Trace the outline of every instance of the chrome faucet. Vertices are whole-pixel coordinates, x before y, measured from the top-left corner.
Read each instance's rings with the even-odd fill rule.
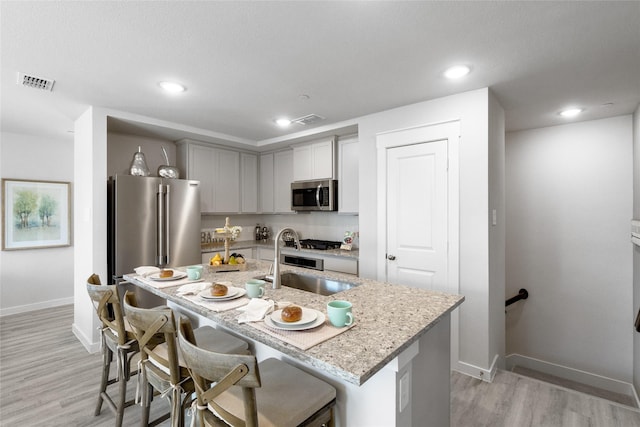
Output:
[[[289,232],[293,235],[295,242],[296,250],[300,250],[300,246],[299,237],[296,231],[290,228],[285,228],[280,230],[277,234],[275,238],[275,258],[272,267],[273,267],[272,284],[272,289],[278,289],[281,287],[280,268],[280,247],[279,243],[280,239],[284,232]]]

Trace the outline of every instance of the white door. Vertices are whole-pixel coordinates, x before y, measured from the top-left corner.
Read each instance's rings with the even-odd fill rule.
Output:
[[[447,265],[448,261],[447,244],[448,236],[447,175],[447,139],[391,148],[387,149],[387,275],[387,280],[392,283],[404,284],[432,290],[448,290]]]
[[[380,258],[379,279],[394,283],[454,293],[458,293],[458,182],[457,161],[459,130],[459,122],[449,122],[389,132],[377,135],[379,179],[379,187],[384,191],[379,200],[379,241],[378,254]]]
[[[377,135],[378,166],[378,188],[382,190],[378,200],[378,242],[377,255],[380,261],[378,265],[378,280],[451,293],[459,294],[459,180],[458,175],[459,121],[443,123],[395,131]],[[456,309],[451,316],[451,357],[452,367],[457,366],[459,351],[458,313]]]

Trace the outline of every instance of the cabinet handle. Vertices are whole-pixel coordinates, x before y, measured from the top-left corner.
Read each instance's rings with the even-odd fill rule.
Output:
[[[396,259],[395,255],[387,255],[387,259],[391,261],[394,261]]]

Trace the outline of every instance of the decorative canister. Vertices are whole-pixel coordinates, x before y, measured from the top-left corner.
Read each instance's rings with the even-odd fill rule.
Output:
[[[146,163],[145,155],[141,152],[141,148],[139,145],[138,150],[134,155],[131,163],[130,170],[130,174],[134,176],[141,176],[146,177],[150,175],[149,169]]]

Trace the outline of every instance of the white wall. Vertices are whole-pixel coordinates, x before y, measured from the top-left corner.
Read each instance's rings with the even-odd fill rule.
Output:
[[[505,199],[505,118],[504,111],[498,103],[494,96],[490,96],[488,157],[489,165],[488,183],[489,187],[489,281],[488,311],[489,315],[489,349],[500,356],[498,366],[504,369],[505,341],[505,314],[504,305],[506,288],[505,279],[506,204]],[[493,211],[495,211],[495,224],[493,220]]]
[[[633,115],[633,219],[640,219],[640,104]],[[634,244],[633,253],[633,314],[636,316],[640,309],[640,247]],[[633,381],[637,394],[640,395],[640,332],[634,332],[634,348],[633,352],[634,368]]]
[[[63,304],[73,303],[73,246],[59,248],[0,251],[0,315],[5,315]],[[71,182],[73,187],[74,176],[73,171],[73,141],[58,140],[36,136],[8,133],[2,132],[0,136],[0,174],[2,178],[63,181]],[[2,230],[4,234],[4,217]]]
[[[108,176],[113,176],[117,174],[124,175],[129,175],[131,162],[138,147],[140,147],[150,171],[151,176],[157,176],[157,170],[160,165],[165,165],[166,162],[162,153],[162,148],[164,147],[169,158],[169,164],[176,167],[176,146],[174,142],[160,139],[118,133],[108,132],[107,139],[107,172]],[[186,171],[180,171],[180,178],[186,178]]]
[[[97,350],[99,340],[97,328],[99,323],[93,306],[86,291],[86,280],[93,273],[98,274],[106,283],[107,271],[107,243],[107,190],[106,186],[107,162],[107,135],[106,131],[107,119],[106,113],[100,109],[91,107],[74,123],[74,169],[77,182],[73,193],[76,203],[74,211],[74,228],[76,235],[74,251],[74,315],[73,332],[83,344],[91,351]]]
[[[499,338],[490,342],[489,309],[490,305],[489,282],[489,238],[488,233],[489,187],[488,183],[489,153],[489,91],[487,88],[398,108],[367,116],[358,119],[360,159],[359,191],[360,195],[359,215],[360,229],[360,250],[359,269],[361,277],[376,278],[377,264],[384,261],[376,258],[378,241],[377,231],[377,193],[384,190],[371,191],[377,181],[376,158],[376,133],[457,119],[461,125],[461,135],[459,155],[460,183],[460,253],[459,263],[460,291],[466,298],[459,311],[459,357],[462,363],[458,368],[476,376],[487,373],[500,350],[489,345],[498,346]],[[495,333],[503,333],[503,327]]]
[[[632,211],[632,138],[631,115],[519,132],[507,134],[506,157],[507,234],[506,259],[507,294],[515,295],[519,288],[528,288],[530,298],[509,308],[507,316],[507,354],[514,353],[624,381],[631,382],[633,357],[632,340],[632,259],[629,235],[629,221]]]

